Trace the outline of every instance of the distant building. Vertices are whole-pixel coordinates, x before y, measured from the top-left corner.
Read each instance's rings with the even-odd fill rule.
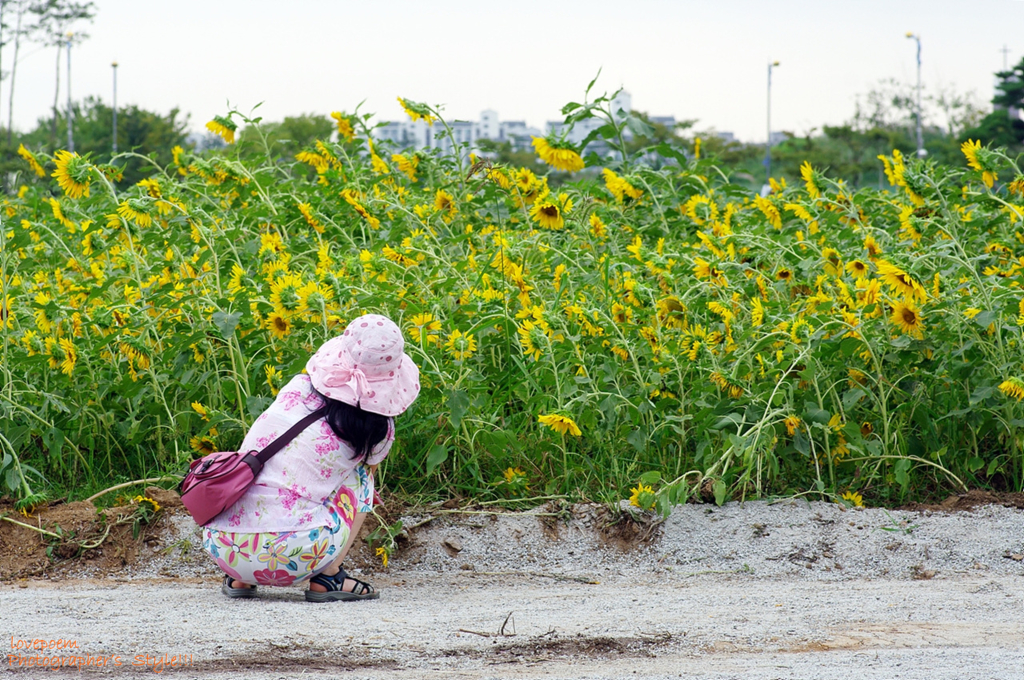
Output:
[[[515,150],[531,150],[533,138],[549,134],[561,135],[566,125],[561,121],[549,121],[544,131],[528,126],[525,121],[501,121],[497,111],[488,109],[481,112],[479,121],[452,121],[448,126],[451,130],[451,139],[445,127],[436,123],[431,126],[422,121],[389,121],[373,129],[375,139],[388,141],[400,148],[413,149],[437,149],[450,153],[456,142],[467,152],[479,152],[479,141],[484,140],[509,144]],[[607,123],[606,119],[598,117],[579,121],[566,133],[566,139],[578,146],[593,132]],[[631,95],[623,89],[609,102],[609,108],[615,120],[620,121],[633,110]],[[591,140],[586,150],[605,157],[611,150],[602,138]],[[658,116],[650,118],[651,122],[674,128],[676,121],[675,116]],[[626,130],[625,137],[629,138],[633,135]]]
[[[523,121],[500,121],[497,112],[493,110],[486,110],[481,113],[480,121],[468,121],[456,120],[448,123],[451,133],[451,139],[444,125],[436,123],[432,126],[422,121],[390,121],[380,125],[373,130],[373,135],[376,139],[389,141],[399,148],[434,149],[450,152],[455,142],[468,151],[478,151],[478,141],[483,140],[491,140],[497,142],[508,142],[516,149],[529,148],[532,142],[532,137],[543,135],[540,130],[530,127]]]

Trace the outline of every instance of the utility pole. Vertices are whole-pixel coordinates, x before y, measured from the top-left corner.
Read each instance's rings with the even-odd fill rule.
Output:
[[[113,96],[112,117],[113,123],[112,152],[115,156],[118,150],[117,139],[117,69],[118,65],[117,61],[112,61],[113,79]]]
[[[917,154],[918,158],[924,158],[927,154],[923,144],[922,123],[921,88],[921,43],[920,36],[908,31],[905,37],[916,40],[917,50],[916,56],[917,60],[917,114],[916,118]]]
[[[1008,58],[1009,48],[1004,44],[1003,48],[999,51],[1003,53],[1003,71],[1006,71],[1008,68]]]
[[[769,182],[771,175],[771,147],[772,143],[771,118],[771,84],[772,68],[780,65],[780,61],[769,61],[767,69],[767,128],[766,155],[764,163],[766,170],[766,174],[765,187],[770,186]],[[766,191],[762,189],[763,194]]]
[[[71,50],[73,33],[68,31],[67,36],[67,131],[67,136],[68,140],[67,147],[69,152],[74,152],[74,146],[72,126],[72,110],[71,87]]]

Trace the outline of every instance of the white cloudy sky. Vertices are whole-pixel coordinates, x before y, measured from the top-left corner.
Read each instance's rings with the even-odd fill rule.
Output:
[[[925,86],[952,85],[961,91],[973,90],[985,105],[992,95],[993,72],[1002,68],[1004,44],[1013,64],[1024,54],[1024,1],[1020,0],[670,0],[520,0],[516,2],[453,0],[286,0],[96,0],[98,12],[88,39],[72,55],[72,96],[94,94],[110,100],[112,59],[119,62],[118,102],[164,112],[176,106],[191,114],[194,130],[231,105],[246,112],[261,101],[260,113],[269,120],[307,112],[352,111],[358,103],[384,120],[402,117],[396,95],[443,105],[450,118],[476,119],[483,108],[497,109],[501,119],[524,119],[535,126],[556,118],[562,103],[581,98],[587,83],[601,69],[597,90],[629,89],[635,108],[654,114],[699,119],[698,127],[725,130],[751,141],[764,140],[766,63],[770,58],[782,62],[773,79],[773,128],[800,133],[824,123],[840,123],[852,115],[855,97],[885,78],[915,79],[915,45],[903,35],[910,30],[922,35]],[[25,46],[17,75],[14,126],[24,131],[48,110],[54,94],[55,50]],[[9,81],[0,88],[0,108],[6,125]],[[13,50],[5,47],[2,68],[8,70]]]

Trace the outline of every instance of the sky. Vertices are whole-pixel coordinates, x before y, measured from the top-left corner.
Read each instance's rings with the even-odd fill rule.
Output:
[[[96,0],[97,14],[92,24],[77,27],[90,35],[71,55],[71,95],[76,100],[92,94],[111,102],[113,61],[117,61],[118,106],[132,104],[164,114],[175,107],[191,115],[190,128],[200,131],[208,119],[233,109],[272,121],[305,113],[372,112],[379,121],[404,118],[396,96],[443,106],[446,119],[477,120],[482,109],[496,109],[501,120],[524,120],[537,127],[558,119],[564,103],[582,100],[586,85],[601,71],[591,95],[627,88],[637,111],[697,120],[696,128],[732,132],[742,141],[763,142],[766,136],[766,79],[768,60],[781,62],[772,75],[772,128],[800,134],[851,119],[856,99],[887,78],[916,82],[915,43],[904,36],[909,30],[922,37],[922,77],[926,90],[942,86],[975,93],[978,103],[987,106],[993,92],[994,72],[1002,69],[1004,45],[1011,65],[1024,55],[1024,0],[717,0],[713,2],[686,0],[520,0],[516,2],[461,1],[235,0]],[[16,75],[13,125],[25,132],[49,111],[54,95],[56,49],[23,45]],[[0,114],[7,125],[10,78],[0,83]],[[60,103],[66,102],[66,62],[62,55]],[[0,67],[9,72],[14,49],[6,46]]]

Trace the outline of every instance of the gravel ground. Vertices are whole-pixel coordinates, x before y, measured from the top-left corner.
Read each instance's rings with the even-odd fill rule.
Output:
[[[10,651],[0,674],[21,677],[72,677],[73,672],[12,667],[12,656],[85,656],[123,663],[81,671],[100,676],[141,677],[157,671],[183,678],[334,678],[342,672],[350,678],[765,678],[1024,678],[1024,512],[992,505],[952,514],[843,509],[835,504],[788,502],[679,507],[643,544],[622,549],[623,532],[607,529],[598,508],[579,505],[560,517],[448,513],[417,529],[386,571],[364,572],[383,591],[380,601],[307,605],[297,589],[264,589],[257,601],[226,601],[216,588],[216,574],[198,550],[194,529],[187,517],[179,517],[151,558],[117,578],[82,577],[58,581],[30,581],[0,586],[0,634],[13,647],[35,639],[75,640],[77,650]],[[429,517],[425,514],[404,518],[408,526]],[[174,654],[188,663],[170,666]]]

